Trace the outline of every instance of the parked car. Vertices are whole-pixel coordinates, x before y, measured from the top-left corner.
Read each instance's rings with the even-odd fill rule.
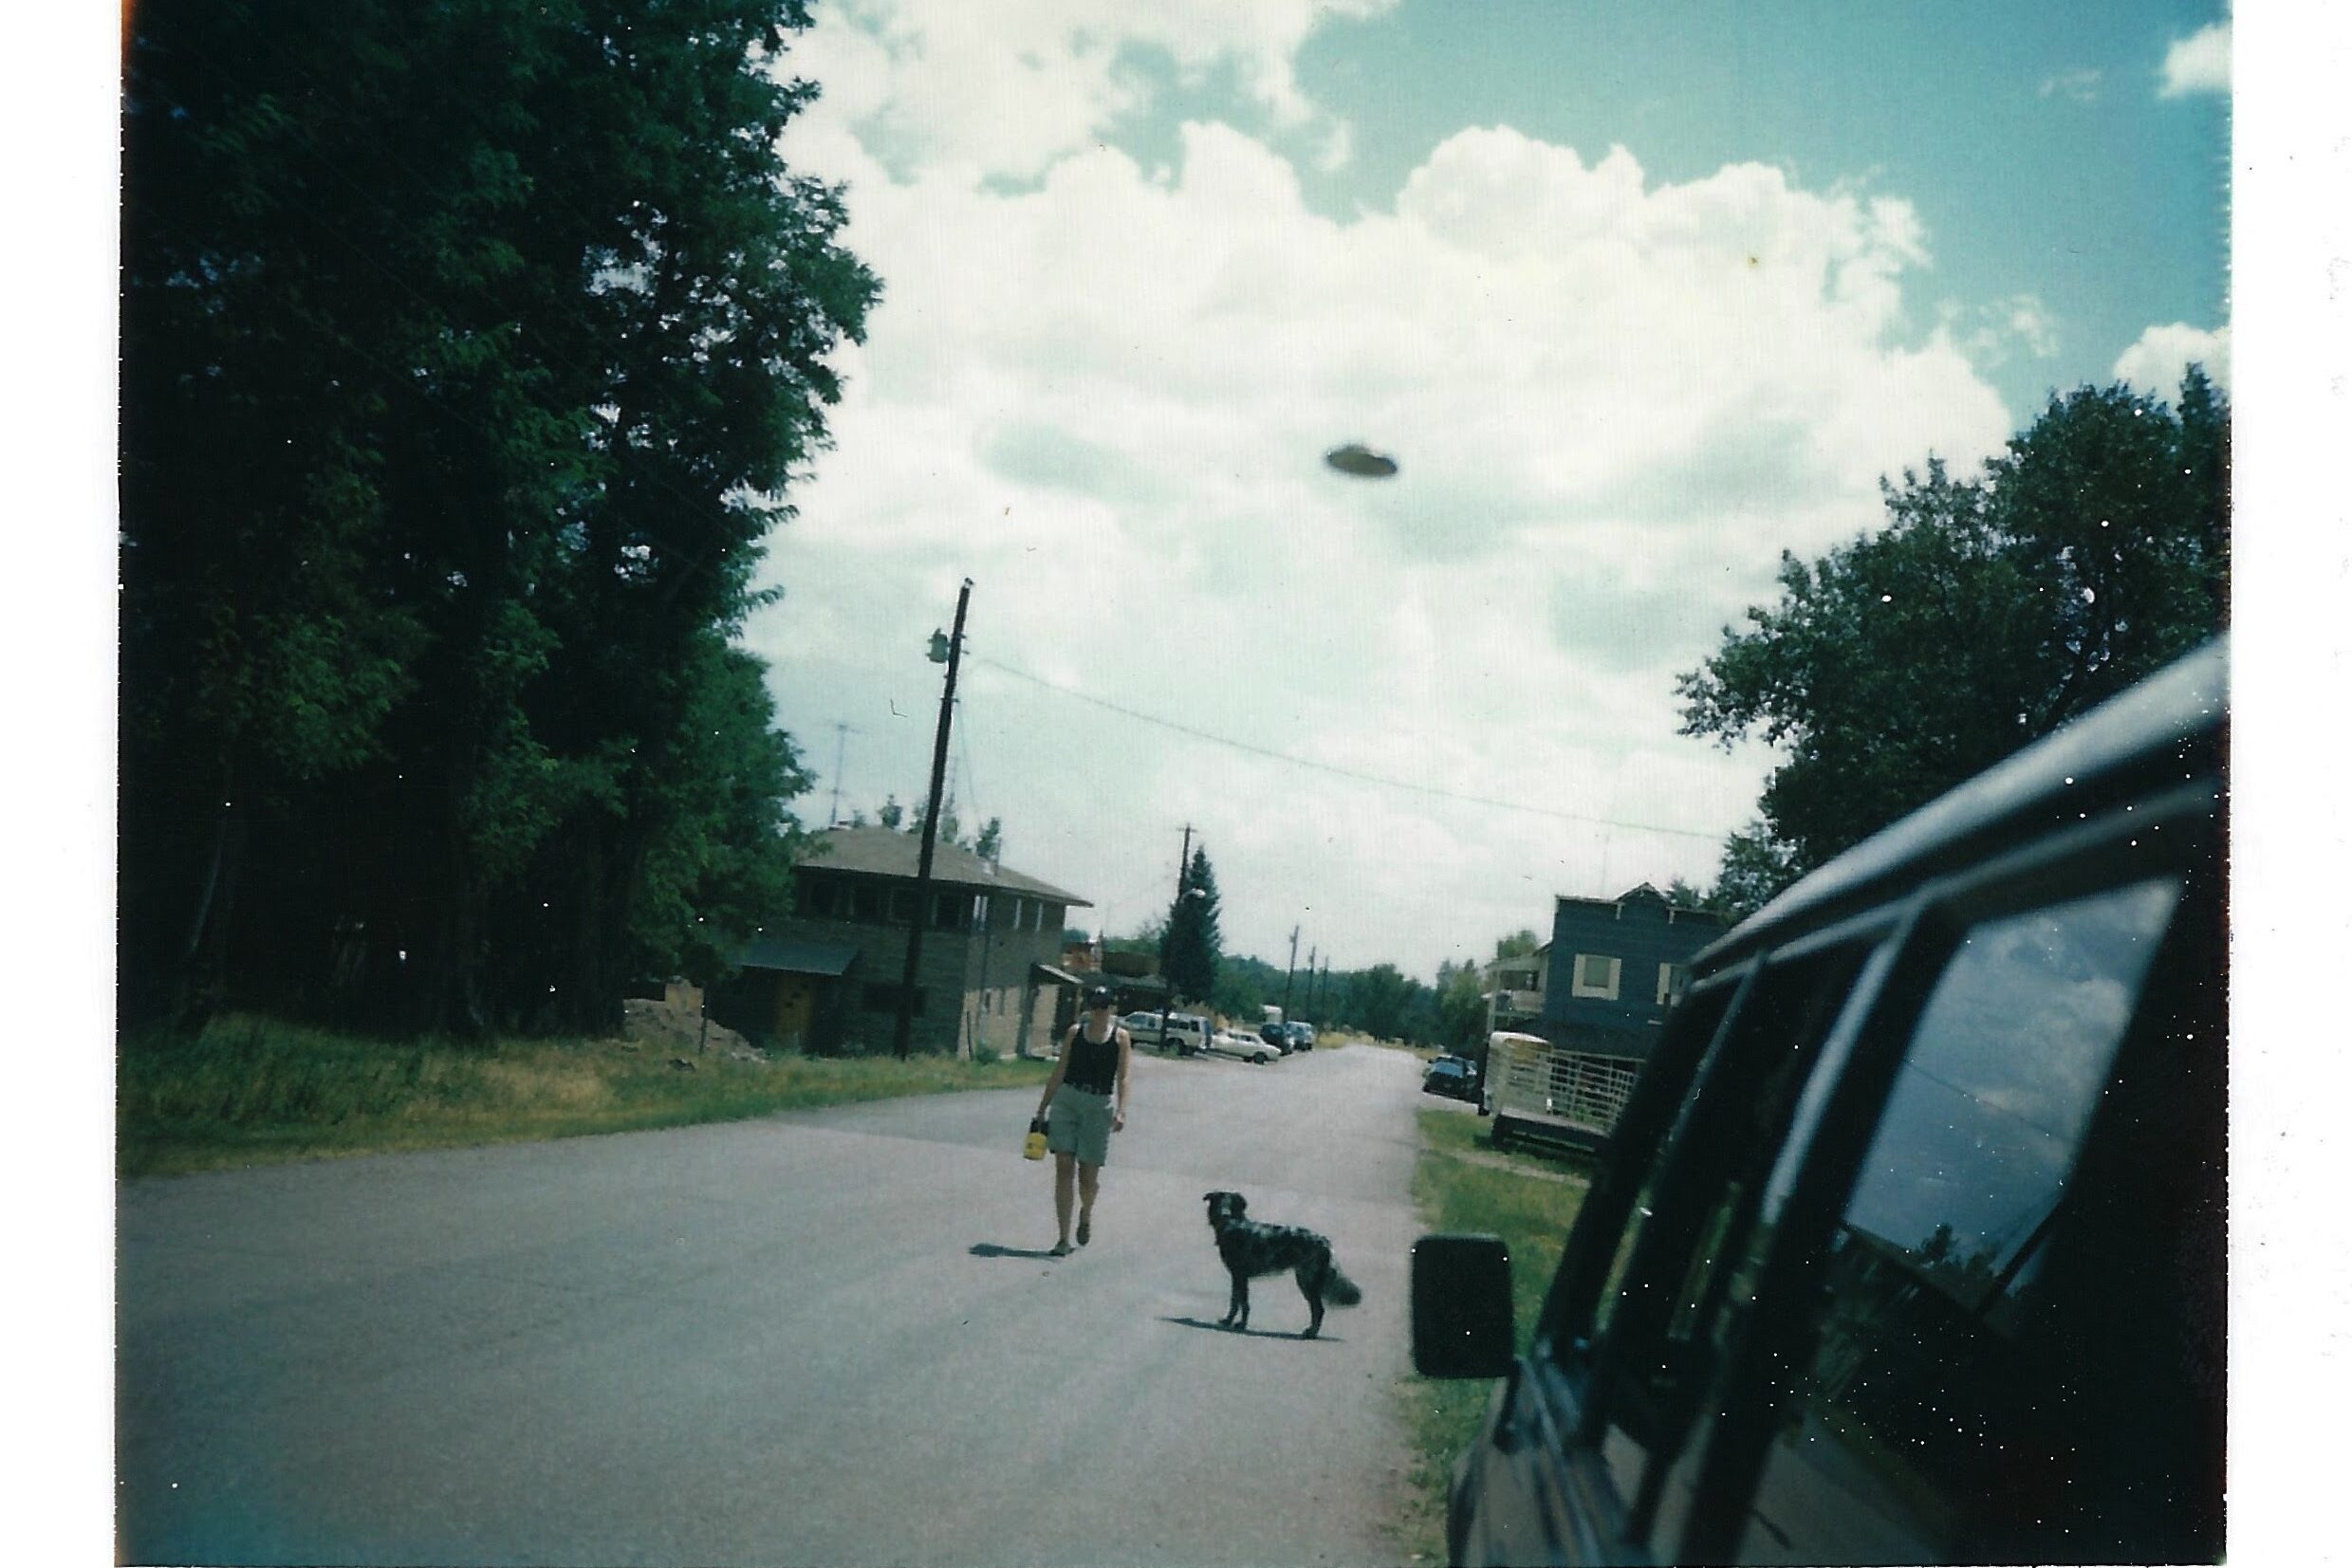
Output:
[[[1209,1021],[1196,1015],[1176,1012],[1167,1015],[1165,1034],[1162,1029],[1162,1015],[1156,1011],[1139,1011],[1128,1014],[1120,1021],[1136,1046],[1172,1049],[1180,1055],[1196,1054],[1206,1048],[1212,1030]]]
[[[1288,1031],[1289,1025],[1284,1023],[1270,1023],[1261,1025],[1257,1032],[1259,1038],[1281,1053],[1287,1055],[1291,1049]]]
[[[1220,1028],[1210,1039],[1208,1048],[1218,1053],[1233,1056],[1262,1065],[1282,1054],[1257,1036]]]
[[[2222,1557],[2226,1340],[2225,648],[2214,644],[1824,865],[1694,958],[1690,993],[1669,1013],[1573,1226],[1524,1355],[1516,1354],[1507,1247],[1495,1237],[1426,1237],[1412,1256],[1414,1359],[1425,1375],[1507,1377],[1453,1478],[1447,1535],[1454,1563],[2213,1561]]]
[[[1478,1078],[1473,1064],[1464,1059],[1442,1054],[1434,1060],[1425,1070],[1422,1086],[1424,1092],[1475,1102],[1479,1094]]]
[[[1314,1050],[1316,1036],[1314,1025],[1294,1021],[1286,1025],[1290,1050],[1304,1052]]]

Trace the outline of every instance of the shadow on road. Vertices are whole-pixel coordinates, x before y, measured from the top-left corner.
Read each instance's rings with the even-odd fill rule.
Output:
[[[1048,1260],[1054,1256],[1049,1250],[1039,1248],[1022,1248],[1009,1247],[991,1243],[977,1243],[969,1249],[971,1255],[985,1258],[1009,1258],[1027,1260]]]
[[[1298,1340],[1304,1338],[1303,1332],[1287,1332],[1252,1328],[1232,1328],[1220,1323],[1185,1317],[1163,1317],[1158,1320],[1183,1326],[1224,1334],[1238,1334],[1250,1337],[1271,1337]],[[1346,1340],[1324,1332],[1309,1343],[1343,1344]]]

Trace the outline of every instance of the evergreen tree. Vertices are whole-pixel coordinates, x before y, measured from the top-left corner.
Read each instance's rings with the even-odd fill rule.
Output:
[[[1198,847],[1185,871],[1168,917],[1166,975],[1178,995],[1204,1004],[1214,995],[1221,947],[1218,897],[1213,875],[1204,847]]]

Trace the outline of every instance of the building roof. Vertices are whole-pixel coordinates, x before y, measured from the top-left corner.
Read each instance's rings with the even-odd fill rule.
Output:
[[[806,864],[815,868],[913,880],[918,875],[920,835],[887,828],[841,826],[824,829]],[[1076,907],[1092,907],[1090,901],[1038,879],[985,860],[954,845],[940,841],[935,846],[932,880],[936,884],[988,891],[1004,891]]]
[[[1650,884],[1645,882],[1612,898],[1599,898],[1562,895],[1555,895],[1558,903],[1596,908],[1614,908],[1629,902],[1645,901],[1664,905],[1673,919],[1698,918],[1724,925],[1732,923],[1719,912],[1676,903]]]

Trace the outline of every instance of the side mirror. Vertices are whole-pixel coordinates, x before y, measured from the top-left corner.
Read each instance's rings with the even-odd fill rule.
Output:
[[[1501,1237],[1485,1234],[1425,1235],[1414,1245],[1411,1256],[1412,1342],[1414,1367],[1421,1375],[1439,1378],[1494,1377],[1508,1374],[1516,1361],[1509,1255]]]

